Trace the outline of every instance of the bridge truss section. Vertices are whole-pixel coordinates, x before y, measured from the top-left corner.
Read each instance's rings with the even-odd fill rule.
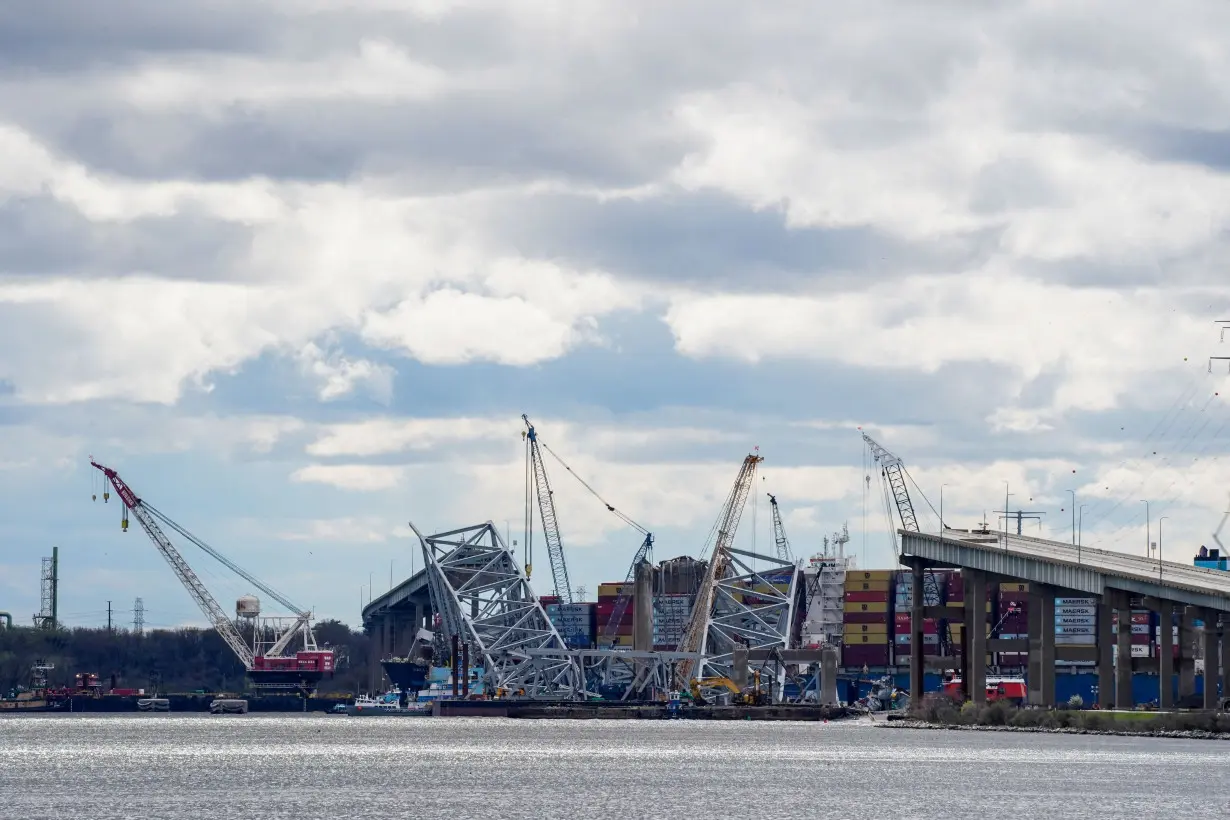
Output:
[[[574,650],[573,654],[580,672],[581,687],[575,692],[578,698],[606,697],[613,692],[622,692],[618,699],[622,701],[636,701],[653,700],[663,697],[671,691],[678,666],[685,662],[695,665],[703,659],[698,653],[655,651]]]
[[[474,666],[482,663],[489,692],[501,688],[511,696],[539,699],[569,698],[580,686],[577,665],[529,584],[528,578],[492,522],[481,524],[424,537],[411,523],[422,549],[433,605],[441,617],[441,627],[447,641],[453,635],[470,644]]]
[[[798,607],[800,571],[796,562],[732,548],[727,548],[728,559],[723,577],[717,578],[713,602],[705,632],[704,656],[698,666],[697,677],[709,676],[730,678],[734,676],[733,654],[736,647],[744,647],[751,651],[794,649],[796,621],[801,613]],[[778,664],[775,674],[779,693],[785,682],[785,667]]]

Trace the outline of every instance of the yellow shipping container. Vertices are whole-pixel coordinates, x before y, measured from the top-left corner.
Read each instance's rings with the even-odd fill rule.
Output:
[[[1029,583],[1000,583],[1000,592],[1029,592]]]
[[[844,630],[846,635],[855,634],[886,634],[888,630],[888,623],[861,624],[855,624],[845,623]]]
[[[871,580],[873,581],[853,580],[847,575],[844,587],[846,591],[867,591],[888,592],[890,589],[890,581],[886,580],[881,581]]]
[[[624,593],[625,588],[628,595],[634,594],[634,584],[610,583],[604,583],[599,585],[598,590],[598,596],[603,597],[619,596]]]
[[[844,612],[851,612],[887,613],[889,604],[887,601],[883,602],[872,602],[862,603],[858,602],[844,601]]]
[[[888,643],[888,638],[887,634],[857,634],[853,635],[847,634],[844,638],[845,645],[883,645]]]
[[[891,570],[874,570],[872,571],[854,571],[846,573],[846,583],[849,584],[852,580],[863,581],[891,581],[894,575],[895,571]]]

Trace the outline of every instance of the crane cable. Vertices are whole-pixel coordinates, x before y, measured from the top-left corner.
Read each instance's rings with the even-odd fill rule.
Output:
[[[538,442],[539,446],[550,454],[570,474],[611,512],[627,524],[643,535],[649,534],[648,530],[612,505],[588,483],[583,479],[539,437]]]

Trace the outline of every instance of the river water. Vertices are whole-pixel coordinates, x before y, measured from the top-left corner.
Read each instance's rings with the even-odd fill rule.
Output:
[[[96,716],[0,717],[0,818],[83,820],[126,818],[197,819],[493,818],[672,817],[723,818],[1003,818],[1007,819],[1230,818],[1230,782],[1223,767],[1230,744],[1214,741],[885,729],[861,723],[800,723],[660,721],[537,721],[325,716]]]

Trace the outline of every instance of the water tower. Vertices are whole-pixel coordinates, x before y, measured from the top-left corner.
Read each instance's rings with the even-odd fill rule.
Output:
[[[253,620],[259,617],[261,611],[259,598],[250,594],[238,598],[236,602],[236,614],[237,618],[249,620]]]

